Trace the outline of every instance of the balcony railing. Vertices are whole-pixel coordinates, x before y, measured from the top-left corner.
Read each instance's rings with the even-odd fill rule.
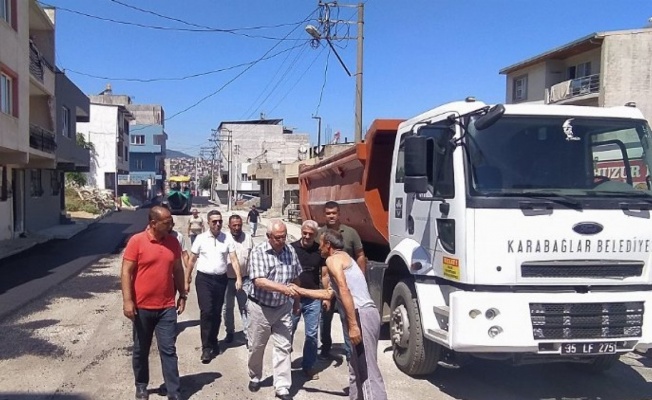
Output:
[[[554,85],[547,89],[547,103],[554,103],[571,98],[600,92],[600,75],[598,74],[591,75],[566,81]]]
[[[30,45],[30,58],[29,71],[35,78],[41,82],[43,82],[44,78],[44,70],[43,72],[44,65],[42,61],[39,53],[37,49],[32,45]]]
[[[30,147],[34,149],[49,153],[54,153],[57,147],[54,133],[47,130],[37,125],[30,124]]]

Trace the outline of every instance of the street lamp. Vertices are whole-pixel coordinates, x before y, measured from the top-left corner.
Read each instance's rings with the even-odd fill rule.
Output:
[[[362,102],[363,80],[363,26],[364,22],[363,17],[364,7],[364,3],[360,3],[356,6],[358,10],[357,27],[357,59],[356,82],[356,95],[355,118],[355,142],[359,144],[362,140]],[[325,39],[327,43],[335,54],[338,60],[349,76],[351,76],[350,72],[339,55],[328,36],[323,36],[315,26],[308,24],[305,28],[306,31],[314,40],[319,41]],[[345,6],[340,4],[339,6]]]

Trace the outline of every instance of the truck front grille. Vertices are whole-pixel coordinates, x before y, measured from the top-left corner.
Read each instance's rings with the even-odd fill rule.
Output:
[[[598,262],[572,261],[560,262],[535,262],[523,263],[521,266],[521,276],[525,278],[605,278],[622,279],[630,277],[638,277],[642,275],[644,262],[628,261]]]
[[[620,303],[580,303],[572,304],[550,303],[530,303],[530,310],[534,340],[567,339],[591,339],[637,337],[641,337],[644,311],[644,302],[624,302]]]

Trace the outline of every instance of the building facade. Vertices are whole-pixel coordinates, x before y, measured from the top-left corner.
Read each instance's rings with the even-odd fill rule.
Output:
[[[652,117],[652,38],[652,28],[604,32],[594,33],[502,69],[500,73],[506,75],[506,103],[530,102],[548,104],[562,104],[600,106],[621,106],[633,101],[649,121]]]
[[[130,123],[134,118],[124,106],[111,104],[99,104],[93,102],[95,96],[91,96],[91,104],[90,109],[91,117],[89,122],[78,123],[78,131],[83,134],[87,141],[93,144],[94,153],[91,159],[89,171],[87,175],[89,185],[99,188],[112,190],[117,196],[118,175],[127,175],[129,171],[129,145]]]
[[[164,111],[162,106],[156,105],[127,104],[126,107],[134,117],[131,127],[130,142],[130,168],[129,181],[147,181],[158,190],[162,190],[166,179],[165,162],[167,135],[164,129]]]
[[[0,240],[10,239],[28,233],[34,233],[58,224],[61,219],[64,166],[83,164],[84,152],[73,145],[68,147],[60,142],[58,135],[58,118],[57,95],[62,92],[56,90],[57,72],[55,65],[55,14],[53,9],[44,9],[34,0],[3,0],[0,10]],[[79,160],[70,160],[71,151],[80,154]]]
[[[220,168],[221,172],[216,189],[221,202],[228,202],[229,189],[234,197],[238,198],[244,195],[261,197],[260,205],[264,208],[272,208],[272,187],[270,183],[259,181],[247,172],[258,165],[269,164],[288,164],[307,159],[310,144],[308,134],[296,134],[291,130],[284,127],[281,119],[260,119],[247,121],[226,121],[221,123],[217,129],[219,142],[221,149]],[[284,193],[278,193],[282,198]]]

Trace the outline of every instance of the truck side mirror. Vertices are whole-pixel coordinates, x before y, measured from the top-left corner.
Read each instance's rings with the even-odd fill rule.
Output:
[[[404,189],[406,193],[427,193],[427,138],[419,136],[411,136],[404,139],[404,154],[405,166]]]

